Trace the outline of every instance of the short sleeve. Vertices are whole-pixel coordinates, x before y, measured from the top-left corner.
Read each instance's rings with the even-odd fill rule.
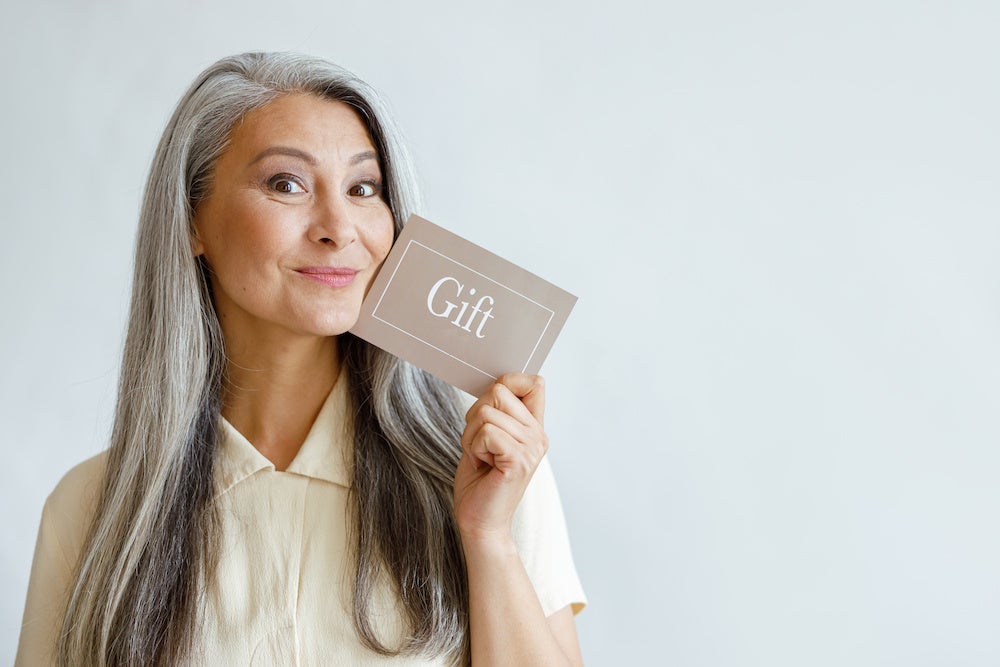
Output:
[[[100,476],[103,470],[104,456],[98,455],[78,465],[66,474],[47,499],[43,507],[30,576],[27,596],[14,667],[54,664],[57,639],[62,623],[76,561],[91,517]]]
[[[547,457],[543,457],[514,515],[512,531],[522,561],[537,594],[545,615],[548,616],[568,605],[572,605],[573,614],[579,613],[587,603],[573,560],[567,528],[553,473]]]

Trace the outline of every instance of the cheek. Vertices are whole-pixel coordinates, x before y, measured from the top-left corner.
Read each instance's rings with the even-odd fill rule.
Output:
[[[386,258],[392,246],[394,239],[394,223],[390,213],[385,222],[379,226],[379,230],[375,235],[372,244],[372,254],[376,261],[380,263]]]
[[[371,259],[371,269],[364,287],[366,295],[376,277],[394,242],[394,223],[390,213],[386,220],[371,228],[371,232],[366,239],[366,246]]]
[[[244,269],[261,266],[263,260],[278,254],[287,242],[280,234],[281,226],[274,215],[262,215],[258,208],[250,206],[233,206],[225,214],[215,219],[209,233],[211,249],[219,260],[236,268],[240,267]]]

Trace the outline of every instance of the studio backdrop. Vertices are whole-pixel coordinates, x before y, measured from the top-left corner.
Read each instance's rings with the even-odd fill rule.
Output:
[[[852,667],[1000,665],[1000,446],[1000,198],[1000,41],[1000,5],[994,2],[565,2],[201,3],[6,1],[0,23],[2,239],[0,246],[0,443],[4,459],[0,497],[8,532],[1,545],[0,663],[13,660],[42,502],[66,470],[107,446],[124,331],[138,206],[153,149],[175,102],[198,72],[221,56],[249,50],[294,50],[326,57],[357,72],[385,94],[415,157],[425,195],[420,214],[561,286],[580,298],[546,362],[550,454],[589,606],[576,618],[585,658],[590,665]]]

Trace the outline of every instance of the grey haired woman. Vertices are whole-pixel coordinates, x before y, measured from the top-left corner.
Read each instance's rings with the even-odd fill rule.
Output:
[[[223,59],[203,72],[178,104],[154,156],[140,217],[131,308],[110,448],[69,471],[45,502],[17,656],[17,665],[316,664],[580,664],[573,614],[586,603],[570,555],[561,508],[545,455],[544,388],[539,376],[505,375],[466,411],[453,388],[349,334],[367,288],[417,199],[410,163],[385,107],[371,87],[325,60],[290,54],[250,53]]]

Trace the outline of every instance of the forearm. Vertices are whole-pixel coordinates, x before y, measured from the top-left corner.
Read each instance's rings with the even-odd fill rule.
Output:
[[[573,664],[562,650],[545,616],[532,584],[518,554],[512,539],[479,539],[462,535],[469,580],[471,650],[473,667],[511,665],[526,667],[536,665],[557,666]]]

